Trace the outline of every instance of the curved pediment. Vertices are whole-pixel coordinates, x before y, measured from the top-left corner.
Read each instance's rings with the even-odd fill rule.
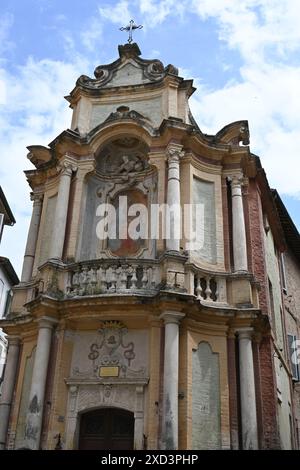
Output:
[[[119,46],[119,59],[110,64],[97,66],[94,72],[95,79],[83,75],[78,79],[76,84],[82,88],[91,89],[95,89],[111,87],[131,86],[155,82],[161,81],[168,74],[178,76],[178,69],[170,64],[166,68],[161,61],[156,59],[152,60],[147,60],[140,57],[141,53],[138,46],[135,42],[134,44],[127,44]]]
[[[228,144],[239,145],[240,141],[244,145],[249,145],[250,141],[249,140],[249,134],[248,121],[244,120],[242,121],[237,121],[229,124],[224,127],[217,133],[215,137],[215,141],[218,142]]]

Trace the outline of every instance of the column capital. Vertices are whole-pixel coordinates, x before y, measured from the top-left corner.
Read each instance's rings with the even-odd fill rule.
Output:
[[[65,160],[59,164],[57,168],[61,175],[65,175],[71,177],[73,172],[77,171],[77,166],[72,162]]]
[[[227,177],[227,179],[231,184],[232,189],[236,188],[240,188],[246,184],[247,180],[242,173],[238,173],[240,174],[234,174],[230,176]]]
[[[254,331],[253,327],[244,327],[236,329],[236,333],[238,334],[238,338],[241,339],[247,339],[252,340],[252,338]]]
[[[30,195],[30,200],[33,201],[33,205],[41,205],[43,200],[44,194],[37,193],[31,192]]]
[[[37,320],[39,326],[39,330],[41,328],[46,328],[53,329],[54,327],[58,322],[58,320],[54,318],[45,316],[43,317],[42,317]]]
[[[185,314],[180,312],[170,311],[166,311],[162,313],[159,318],[163,320],[165,325],[168,324],[172,323],[175,324],[179,324],[181,320],[185,317]]]
[[[182,149],[182,146],[180,145],[177,146],[173,145],[175,146],[168,146],[166,152],[167,160],[169,164],[174,162],[177,163],[179,162],[181,158],[185,155],[185,153]]]
[[[20,337],[9,335],[5,338],[8,340],[8,345],[10,346],[14,345],[12,346],[19,346],[21,341]]]

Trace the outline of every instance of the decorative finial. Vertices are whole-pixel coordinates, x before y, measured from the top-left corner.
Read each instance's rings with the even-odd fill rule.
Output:
[[[129,23],[126,27],[121,27],[120,30],[123,31],[128,31],[129,33],[128,43],[131,44],[133,40],[132,34],[133,30],[137,29],[141,29],[144,27],[141,25],[137,25],[133,22],[135,21],[131,19]]]

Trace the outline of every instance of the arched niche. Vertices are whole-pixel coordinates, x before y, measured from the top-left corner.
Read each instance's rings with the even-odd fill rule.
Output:
[[[129,216],[124,219],[124,211],[119,204],[119,196],[126,197],[128,201],[127,209],[133,204],[142,204],[148,214],[151,214],[151,204],[157,203],[157,168],[149,164],[149,148],[145,141],[135,135],[123,134],[111,138],[100,146],[95,153],[95,171],[87,176],[83,201],[83,219],[79,253],[77,257],[78,261],[102,258],[155,258],[156,252],[156,242],[143,232],[142,237],[136,240],[121,240],[119,228],[122,224],[129,224],[134,216]],[[112,205],[116,209],[116,221],[112,220],[112,216],[107,217],[108,223],[115,223],[117,227],[115,240],[105,238],[99,224],[103,218],[104,209],[99,209],[99,205],[103,208],[105,204]],[[149,234],[150,232],[150,222],[148,218]]]

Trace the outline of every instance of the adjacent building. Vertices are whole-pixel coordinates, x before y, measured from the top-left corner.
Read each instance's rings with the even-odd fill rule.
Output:
[[[18,277],[13,267],[8,258],[0,256],[0,319],[4,318],[9,309],[12,298],[12,292],[11,287],[19,283]],[[15,224],[15,220],[1,186],[0,187],[0,244],[5,224],[11,226]],[[2,383],[4,372],[7,348],[7,341],[6,336],[0,328],[0,395],[2,388]]]
[[[282,301],[283,319],[289,368],[290,372],[291,389],[290,414],[291,426],[294,430],[293,439],[294,448],[300,449],[300,367],[299,363],[300,353],[300,293],[299,289],[300,283],[300,235],[285,207],[277,191],[273,190],[272,192],[285,237],[287,248],[281,255],[279,260],[282,294]]]
[[[296,447],[294,413],[294,385],[287,344],[280,262],[288,242],[274,199],[258,157],[250,151],[248,121],[230,123],[214,135],[204,134],[192,116],[188,101],[195,89],[192,81],[179,76],[176,67],[154,60],[144,60],[136,43],[119,46],[119,58],[111,64],[97,66],[94,79],[81,75],[67,99],[73,111],[71,127],[60,134],[48,146],[30,145],[28,157],[36,168],[25,172],[32,191],[33,209],[20,284],[16,285],[9,316],[0,322],[9,339],[9,350],[0,411],[0,440],[2,448],[67,449],[287,449]],[[168,232],[162,223],[169,220]]]

